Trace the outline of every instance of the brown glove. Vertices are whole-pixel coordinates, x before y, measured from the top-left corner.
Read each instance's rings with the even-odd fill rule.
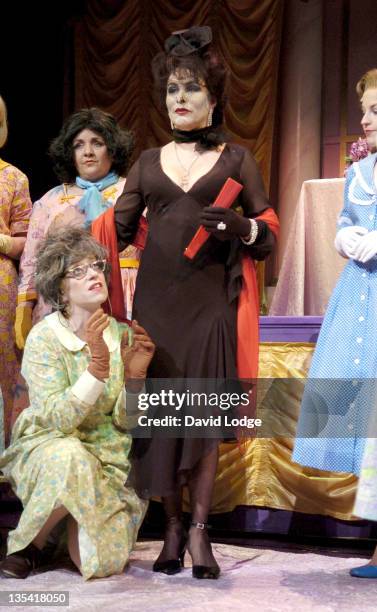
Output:
[[[91,360],[88,367],[88,371],[96,378],[103,381],[109,377],[110,361],[110,356],[108,348],[103,338],[103,333],[109,324],[109,316],[99,307],[89,319],[86,326],[86,341],[91,353]]]
[[[130,335],[127,329],[123,334],[121,344],[121,354],[124,366],[125,374],[125,380],[126,388],[131,391],[140,391],[137,381],[143,382],[146,377],[148,367],[155,351],[155,345],[144,328],[140,326],[135,319],[132,323],[132,342],[128,341]]]

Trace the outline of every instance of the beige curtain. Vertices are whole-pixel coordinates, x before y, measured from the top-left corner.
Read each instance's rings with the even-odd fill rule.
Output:
[[[166,143],[169,139],[169,126],[166,115],[160,108],[154,95],[150,67],[152,57],[163,48],[163,42],[172,31],[187,28],[193,25],[211,25],[215,41],[225,57],[231,73],[226,123],[233,140],[245,145],[255,154],[268,190],[269,187],[272,145],[275,117],[278,62],[281,36],[283,0],[183,0],[179,2],[164,0],[131,0],[127,1],[93,0],[88,4],[87,13],[75,29],[75,87],[74,100],[76,109],[96,105],[114,114],[122,125],[134,131],[137,143],[136,154],[146,148]]]

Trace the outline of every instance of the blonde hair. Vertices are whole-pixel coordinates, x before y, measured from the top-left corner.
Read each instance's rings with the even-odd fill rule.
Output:
[[[373,88],[377,88],[377,68],[373,68],[365,73],[358,82],[356,86],[356,92],[360,100],[367,89]]]
[[[0,149],[4,145],[7,139],[8,134],[7,119],[7,111],[5,103],[1,96],[0,97]]]

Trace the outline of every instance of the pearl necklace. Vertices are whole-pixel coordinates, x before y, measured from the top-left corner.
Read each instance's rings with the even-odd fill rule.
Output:
[[[181,188],[184,190],[189,185],[190,181],[190,171],[196,160],[199,158],[200,154],[198,151],[195,156],[191,162],[188,167],[185,167],[178,155],[178,150],[176,142],[174,142],[175,152],[177,160],[179,164],[183,170],[183,174],[181,178],[179,183]]]

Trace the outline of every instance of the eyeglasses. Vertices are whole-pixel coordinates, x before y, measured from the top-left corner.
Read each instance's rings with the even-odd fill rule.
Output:
[[[93,262],[86,264],[77,266],[73,268],[67,270],[65,277],[70,278],[75,278],[76,280],[80,280],[84,278],[87,273],[89,268],[97,272],[105,272],[107,264],[106,258],[102,260],[97,260]]]

